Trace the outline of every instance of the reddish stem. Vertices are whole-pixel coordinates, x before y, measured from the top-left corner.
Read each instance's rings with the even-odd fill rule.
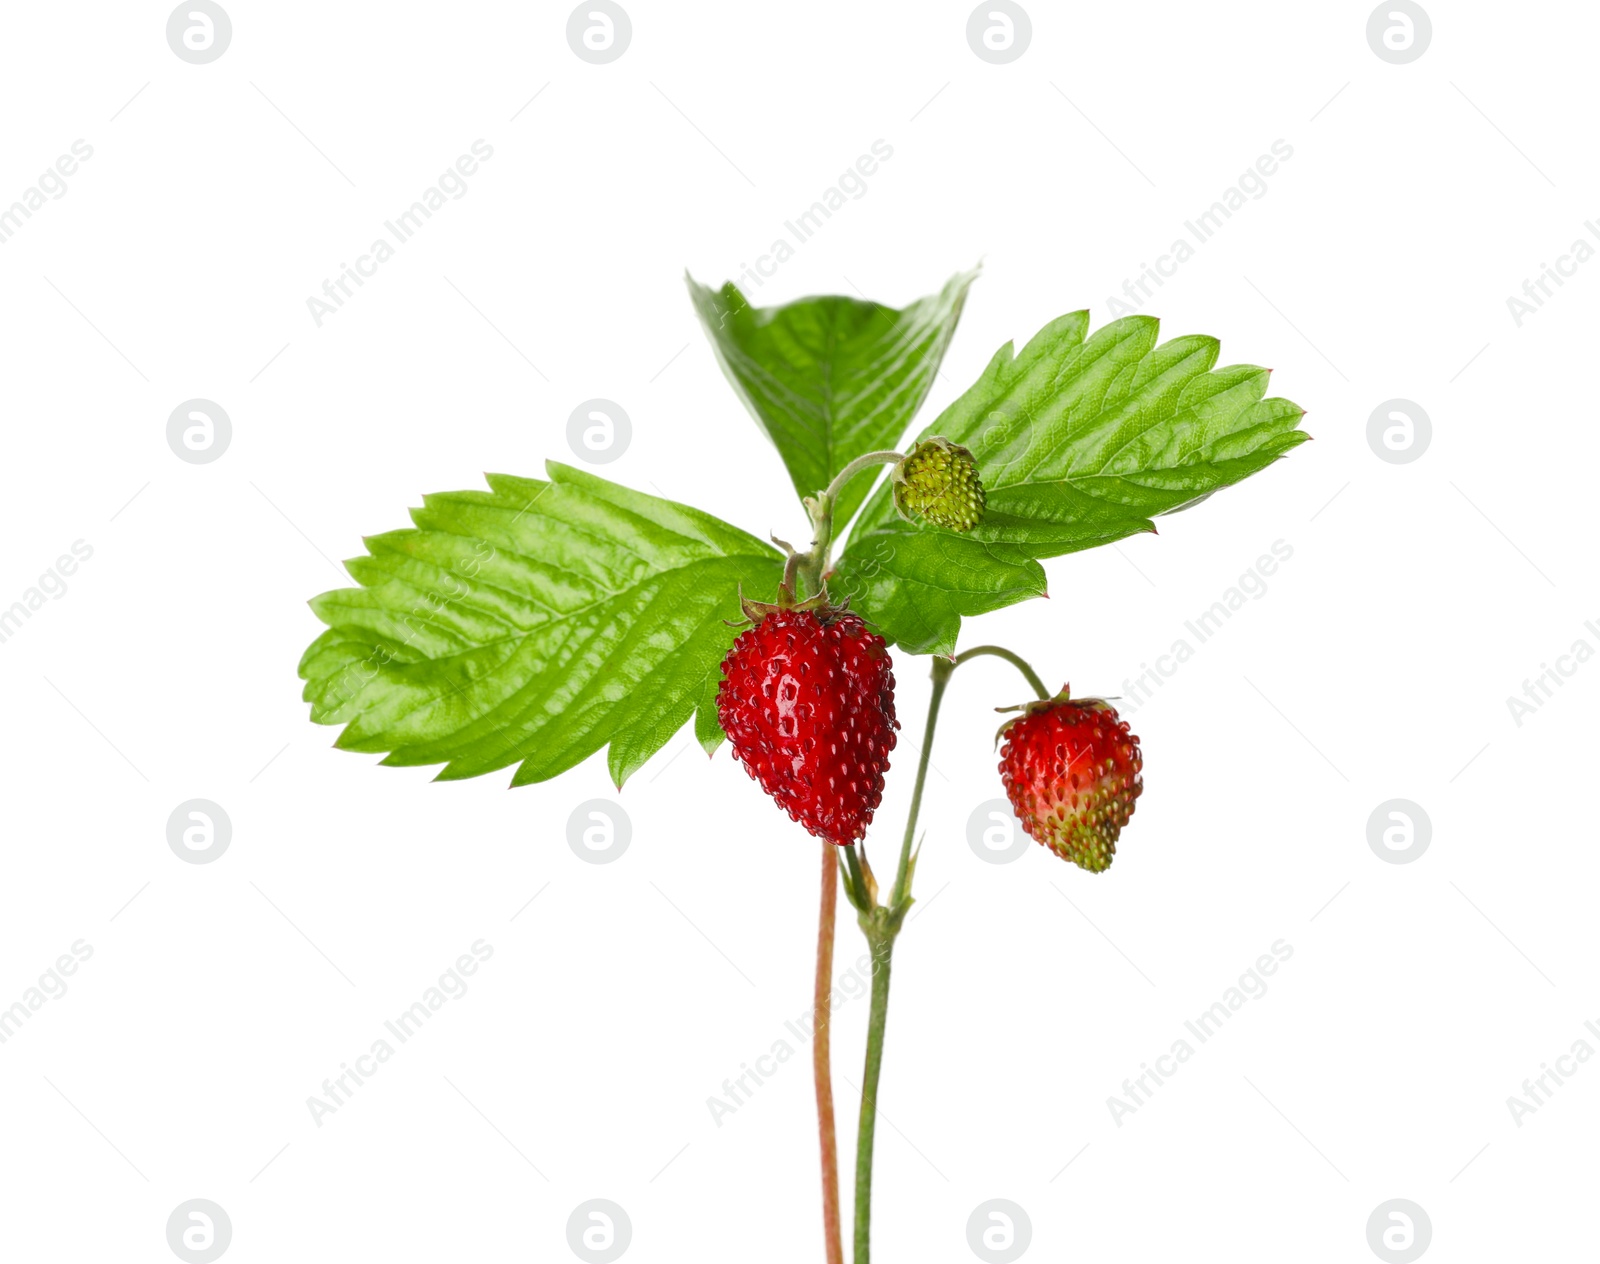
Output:
[[[836,846],[822,842],[822,866],[813,1014],[814,1019],[813,1064],[821,1156],[824,1228],[828,1264],[843,1264],[837,1144],[831,1076],[830,1032],[832,979],[838,880],[838,858]]]

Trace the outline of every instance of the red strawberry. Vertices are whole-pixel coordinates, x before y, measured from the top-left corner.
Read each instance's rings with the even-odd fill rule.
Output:
[[[1065,691],[1052,700],[1027,704],[1022,715],[1000,730],[1005,739],[999,767],[1009,800],[1026,833],[1058,855],[1091,872],[1102,872],[1111,865],[1119,832],[1128,823],[1142,789],[1140,742],[1110,704],[1100,699],[1068,699]]]
[[[729,738],[735,756],[768,794],[811,834],[843,846],[862,838],[882,797],[889,753],[895,746],[894,678],[884,639],[870,632],[859,617],[848,612],[769,608],[756,624],[739,636],[722,664],[723,676],[717,700],[719,722]]]

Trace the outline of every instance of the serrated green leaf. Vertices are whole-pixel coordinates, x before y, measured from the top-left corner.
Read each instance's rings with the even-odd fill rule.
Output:
[[[820,493],[847,463],[868,452],[896,446],[929,391],[977,270],[954,276],[941,291],[899,310],[849,297],[813,297],[772,308],[754,308],[731,282],[716,291],[687,278],[692,299],[724,372],[749,411],[779,451],[800,497]],[[873,480],[863,477],[854,480],[836,504],[835,522],[842,529],[870,491]]]
[[[1308,437],[1297,428],[1304,410],[1284,399],[1264,398],[1269,372],[1251,365],[1213,369],[1220,349],[1216,338],[1184,336],[1157,345],[1158,321],[1141,315],[1114,321],[1088,338],[1088,312],[1075,312],[1049,323],[1016,355],[1010,343],[1000,349],[977,382],[924,430],[972,449],[987,493],[986,518],[967,536],[899,519],[886,488],[879,489],[862,513],[828,585],[835,598],[846,597],[891,640],[914,652],[953,652],[962,616],[986,612],[1044,592],[1040,560],[1156,529],[1150,518],[1181,509],[1262,469]]]
[[[366,539],[368,555],[346,563],[360,587],[327,592],[310,603],[329,628],[308,648],[299,667],[315,722],[346,725],[336,744],[351,751],[386,752],[385,765],[443,764],[441,780],[475,776],[520,762],[512,784],[545,781],[609,745],[608,769],[619,786],[698,712],[697,738],[708,744],[705,714],[725,654],[735,636],[739,588],[765,596],[776,590],[783,560],[771,546],[704,513],[551,461],[547,481],[488,475],[489,490],[430,495],[412,515],[415,527]]]

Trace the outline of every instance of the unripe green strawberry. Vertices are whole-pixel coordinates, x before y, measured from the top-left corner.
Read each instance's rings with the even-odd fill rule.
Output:
[[[913,520],[919,517],[950,530],[963,533],[971,531],[983,518],[986,500],[973,454],[966,448],[936,437],[922,442],[893,468],[891,479],[896,507],[904,518]]]
[[[1064,691],[1054,699],[1027,704],[1022,714],[1001,729],[1004,740],[999,767],[1008,797],[1025,832],[1059,856],[1091,872],[1102,872],[1110,866],[1121,829],[1128,823],[1142,789],[1142,759],[1138,738],[1110,704],[1100,698],[1069,699]]]

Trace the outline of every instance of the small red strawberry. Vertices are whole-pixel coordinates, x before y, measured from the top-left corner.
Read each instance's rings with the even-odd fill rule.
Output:
[[[1025,832],[1059,856],[1091,872],[1102,872],[1111,865],[1120,831],[1128,823],[1142,790],[1142,759],[1138,738],[1110,704],[1100,698],[1069,699],[1065,691],[1054,699],[1026,704],[1021,715],[1000,730],[1005,739],[999,767],[1008,797]]]
[[[738,637],[725,659],[717,700],[719,721],[739,762],[772,798],[812,835],[845,846],[862,838],[882,797],[889,753],[895,745],[894,675],[884,639],[870,632],[859,616],[838,610],[762,607],[747,603],[756,623]]]

